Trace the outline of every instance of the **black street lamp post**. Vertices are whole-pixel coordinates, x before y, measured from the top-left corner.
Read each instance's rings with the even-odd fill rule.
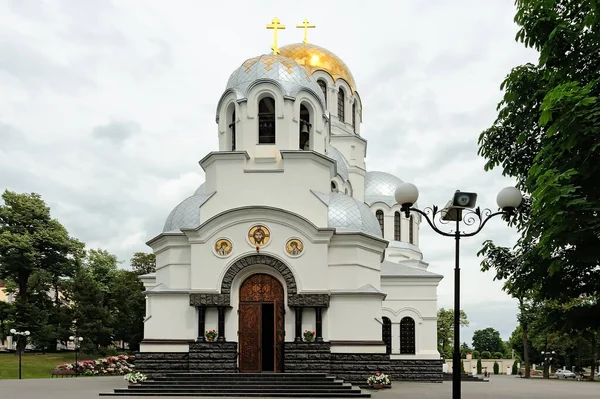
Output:
[[[548,371],[547,376],[549,379],[551,372],[551,364],[553,357],[557,353],[554,351],[541,351],[541,355],[543,356],[545,361],[544,365],[547,366]]]
[[[30,331],[25,331],[21,332],[11,328],[10,332],[13,336],[17,335],[17,349],[19,357],[19,379],[22,379],[22,351],[20,347],[21,339],[25,338],[25,346],[27,341],[26,341],[28,336],[30,335]]]
[[[454,195],[453,200],[449,202],[445,208],[440,210],[437,206],[427,207],[423,211],[412,207],[417,201],[419,195],[417,187],[410,183],[404,183],[396,188],[395,198],[407,218],[414,212],[423,216],[435,232],[441,235],[455,238],[454,309],[454,340],[452,378],[453,383],[452,392],[452,399],[461,399],[461,371],[460,338],[460,266],[459,262],[460,238],[465,237],[470,237],[478,234],[491,218],[498,215],[512,216],[515,209],[520,205],[522,198],[520,191],[514,187],[507,187],[500,191],[497,197],[497,204],[503,210],[496,212],[486,209],[475,208],[477,194],[457,191]],[[450,220],[455,222],[454,230],[447,232],[440,229],[436,223],[447,224]],[[459,230],[461,221],[467,226],[472,227],[474,231],[467,232]]]
[[[78,358],[78,352],[80,345],[83,340],[83,337],[77,336],[70,336],[68,339],[74,343],[75,359],[75,374],[77,377],[79,373]]]

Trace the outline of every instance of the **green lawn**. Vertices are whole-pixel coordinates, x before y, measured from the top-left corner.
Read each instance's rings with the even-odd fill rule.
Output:
[[[22,358],[22,378],[50,378],[50,372],[57,365],[65,363],[71,363],[75,361],[75,354],[72,352],[65,352],[63,353],[41,354],[25,353]],[[14,379],[18,378],[18,373],[19,357],[13,353],[9,354],[5,353],[0,353],[0,379]],[[79,354],[78,360],[96,359],[102,356],[92,355]]]

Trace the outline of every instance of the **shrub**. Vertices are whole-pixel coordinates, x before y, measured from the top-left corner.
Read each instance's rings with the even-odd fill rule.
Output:
[[[494,359],[501,359],[503,358],[503,354],[500,352],[495,352],[494,355]]]
[[[515,361],[513,364],[512,368],[511,373],[514,375],[518,374],[517,362]]]
[[[478,359],[477,362],[477,375],[482,374],[482,364],[481,359]]]
[[[464,366],[464,362],[465,361],[461,360],[461,370],[462,374],[465,374],[466,372]]]
[[[495,375],[499,374],[499,364],[496,362],[494,362],[493,369],[493,371]]]
[[[492,357],[491,353],[488,351],[483,351],[481,354],[481,358],[486,359],[491,359]]]
[[[90,376],[97,375],[122,375],[134,371],[135,367],[133,364],[134,356],[119,355],[117,356],[112,356],[95,360],[78,361],[77,364],[72,363],[55,366],[55,370],[74,370],[79,374]]]
[[[472,357],[475,359],[480,359],[481,357],[481,353],[479,351],[475,350],[472,353]]]

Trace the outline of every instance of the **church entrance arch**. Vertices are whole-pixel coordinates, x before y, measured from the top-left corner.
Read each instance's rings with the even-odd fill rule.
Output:
[[[283,350],[285,331],[284,296],[284,290],[280,282],[274,277],[268,274],[253,274],[241,284],[239,292],[239,364],[240,372],[283,372]]]

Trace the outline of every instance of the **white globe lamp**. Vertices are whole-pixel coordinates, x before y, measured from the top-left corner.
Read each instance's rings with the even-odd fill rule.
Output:
[[[522,200],[522,195],[520,191],[515,187],[506,187],[499,192],[497,196],[497,203],[500,208],[505,211],[511,212],[515,209],[521,204]]]
[[[417,202],[419,195],[418,189],[414,184],[410,183],[403,183],[397,187],[395,191],[395,198],[397,203],[403,207],[408,208],[412,206],[413,204]]]

